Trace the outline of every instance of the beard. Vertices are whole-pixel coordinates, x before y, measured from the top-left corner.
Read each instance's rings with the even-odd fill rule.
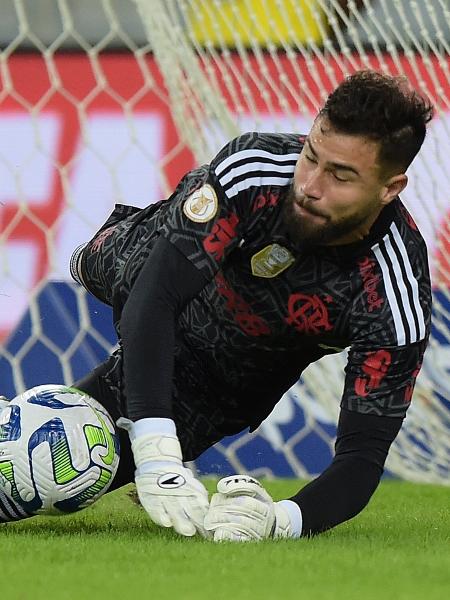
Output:
[[[332,220],[330,216],[318,212],[314,207],[310,207],[304,198],[300,200],[296,198],[293,185],[291,185],[283,207],[283,218],[284,224],[293,242],[303,247],[309,247],[338,244],[341,238],[357,231],[360,226],[366,221],[370,213],[369,209],[365,214],[358,213],[340,219]],[[319,219],[305,217],[298,213],[295,207],[296,204],[300,204],[306,210],[315,215],[322,217]]]

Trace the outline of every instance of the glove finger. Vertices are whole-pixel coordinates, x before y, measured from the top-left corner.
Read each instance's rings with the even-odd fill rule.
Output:
[[[136,490],[141,504],[154,523],[164,527],[171,527],[172,525],[170,518],[165,509],[159,497],[146,491],[146,477],[140,477],[136,476],[135,480],[136,484]]]
[[[250,496],[258,499],[264,502],[272,503],[273,501],[269,494],[257,480],[248,476],[236,475],[223,478],[217,483],[217,492],[226,496]]]
[[[266,504],[259,500],[245,496],[233,498],[228,497],[221,494],[216,494],[212,497],[209,510],[207,514],[208,520],[213,519],[217,521],[223,518],[230,519],[237,517],[247,517],[251,519],[260,521],[266,519],[271,510],[271,506]]]
[[[250,519],[245,516],[234,514],[225,513],[215,516],[205,518],[205,529],[209,531],[215,531],[219,529],[224,529],[231,530],[246,535],[251,534],[256,527],[260,526],[260,524],[256,523],[254,519]]]
[[[167,512],[164,506],[160,501],[156,501],[153,497],[151,503],[144,500],[144,502],[141,500],[142,505],[153,522],[161,526],[168,528],[172,527],[172,521],[170,516]]]
[[[205,528],[209,531],[223,530],[231,531],[236,534],[252,539],[262,539],[266,537],[271,529],[274,519],[273,509],[272,505],[268,505],[259,500],[248,496],[232,497],[227,497],[222,495],[222,497],[212,498],[210,508],[204,522]]]
[[[236,526],[240,524],[242,518],[242,514],[238,514],[234,512],[226,510],[215,510],[213,511],[209,511],[204,520],[204,526],[208,531],[215,529],[224,525],[229,525]]]
[[[184,510],[175,503],[167,502],[161,501],[156,502],[153,496],[151,505],[142,503],[144,508],[152,521],[158,525],[168,528],[173,527],[176,532],[184,536],[194,536],[197,530],[204,537],[208,537],[211,535],[203,528],[203,517],[199,522],[194,524]]]
[[[170,517],[174,530],[181,535],[190,537],[196,534],[196,527],[187,514],[177,499],[166,498],[165,506],[166,510]]]
[[[206,531],[204,525],[205,518],[208,510],[208,506],[196,505],[191,505],[184,508],[186,514],[190,520],[194,525],[199,532],[203,535]]]
[[[192,521],[200,535],[205,538],[210,538],[211,534],[208,532],[204,526],[204,521],[209,509],[209,504],[207,500],[208,499],[196,498],[195,501],[188,504],[184,507],[185,512],[190,520]]]

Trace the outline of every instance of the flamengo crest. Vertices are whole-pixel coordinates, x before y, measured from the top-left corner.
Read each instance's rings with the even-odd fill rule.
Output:
[[[275,243],[264,248],[251,257],[251,264],[252,274],[257,277],[272,278],[277,276],[295,262],[295,259],[288,249]]]
[[[309,335],[318,335],[323,332],[332,330],[333,328],[329,321],[328,311],[324,302],[319,296],[315,294],[310,296],[300,293],[294,293],[289,297],[288,306],[289,316],[285,319],[288,324],[294,326],[297,331]],[[332,298],[328,295],[325,300],[327,303],[332,302]]]

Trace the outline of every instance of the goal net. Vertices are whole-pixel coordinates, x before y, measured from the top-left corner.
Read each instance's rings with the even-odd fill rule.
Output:
[[[209,161],[226,140],[246,130],[307,132],[326,97],[345,75],[369,66],[391,74],[403,74],[434,102],[437,111],[422,151],[409,171],[409,185],[402,197],[427,241],[433,281],[433,332],[406,421],[389,457],[387,466],[392,473],[411,480],[450,483],[450,210],[448,157],[450,153],[450,10],[445,0],[414,1],[398,0],[104,0],[84,1],[53,0],[49,15],[38,14],[29,0],[15,0],[1,25],[0,166],[0,336],[0,393],[13,394],[40,382],[71,382],[101,361],[115,343],[108,312],[68,279],[68,264],[71,251],[95,232],[117,202],[144,206],[167,196],[187,169]],[[300,381],[287,393],[266,422],[254,434],[229,437],[197,461],[202,472],[249,472],[255,475],[312,476],[324,468],[331,459],[346,357],[342,354],[324,359],[306,370]]]

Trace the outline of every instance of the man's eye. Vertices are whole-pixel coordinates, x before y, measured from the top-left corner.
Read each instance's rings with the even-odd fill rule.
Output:
[[[317,163],[317,160],[313,157],[306,154],[305,153],[305,157],[309,162],[316,163]]]
[[[349,180],[345,178],[342,178],[338,176],[334,173],[333,172],[333,176],[337,181],[342,182],[348,182]]]

